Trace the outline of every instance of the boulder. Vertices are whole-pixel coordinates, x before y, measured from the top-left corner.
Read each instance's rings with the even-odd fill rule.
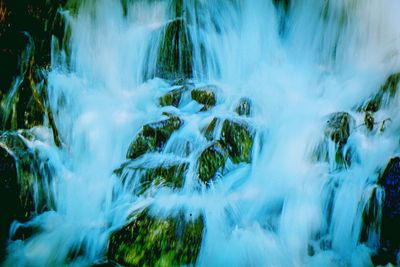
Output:
[[[399,82],[400,82],[400,73],[396,73],[389,75],[384,84],[383,84],[375,95],[371,96],[369,100],[368,100],[362,105],[358,108],[358,111],[372,112],[373,113],[377,112],[381,107],[386,105],[386,104],[390,103],[391,100],[395,95],[397,91]]]
[[[168,140],[172,133],[181,127],[182,123],[181,119],[175,116],[172,116],[164,120],[144,125],[139,133],[128,149],[127,156],[128,159],[134,159],[139,157],[147,152],[156,151],[160,151]]]
[[[250,99],[246,97],[244,97],[240,99],[238,105],[236,106],[235,111],[238,115],[243,116],[250,116],[251,114],[251,109],[252,103]]]
[[[176,215],[172,215],[166,218],[158,218],[154,216],[146,209],[138,214],[133,221],[111,234],[109,239],[108,254],[108,259],[124,266],[194,266],[200,250],[204,227],[204,223],[202,215],[195,219],[186,220],[185,215],[182,211]]]
[[[351,134],[354,129],[355,125],[355,120],[349,113],[345,112],[336,112],[329,115],[325,128],[324,132],[324,136],[323,140],[319,143],[314,152],[313,156],[315,160],[319,161],[323,161],[334,162],[338,168],[351,165],[352,149],[344,149]],[[329,151],[329,142],[333,142],[335,147],[335,154],[330,156]]]
[[[40,83],[45,79],[42,69],[48,68],[50,64],[51,45],[51,41],[54,35],[60,39],[64,36],[64,27],[63,20],[58,10],[64,4],[63,1],[44,1],[23,0],[19,1],[1,1],[0,30],[0,62],[2,62],[2,70],[0,74],[0,101],[1,105],[0,112],[0,129],[15,130],[23,128],[26,129],[43,124],[45,113],[48,108],[45,103],[46,99],[44,89]]]
[[[227,151],[233,163],[237,164],[242,162],[251,163],[254,138],[253,134],[248,124],[244,122],[240,122],[232,121],[227,119],[223,123],[221,135],[221,141],[224,147]]]
[[[0,225],[0,261],[4,254],[4,250],[5,244],[9,237],[10,224],[15,220],[22,222],[27,221],[35,215],[51,207],[50,201],[46,193],[42,182],[43,174],[39,167],[38,160],[35,156],[29,149],[20,135],[14,132],[2,132],[0,135],[0,194],[2,198],[0,205],[0,212],[1,216]],[[23,238],[28,235],[17,234],[15,238]]]
[[[379,178],[378,183],[384,190],[384,196],[381,213],[380,240],[380,251],[385,252],[388,261],[394,264],[398,263],[396,256],[400,251],[400,235],[396,234],[400,225],[400,157],[395,157],[389,161],[383,173]],[[382,261],[381,265],[386,265],[386,263]]]
[[[205,106],[204,107],[203,110],[207,110],[211,107],[215,106],[216,102],[215,89],[217,88],[213,86],[206,86],[200,88],[194,89],[191,91],[191,95],[192,99],[201,104]]]
[[[180,103],[181,99],[183,93],[189,89],[185,86],[179,86],[181,87],[172,90],[167,93],[161,97],[159,98],[159,102],[160,106],[171,106],[178,107]]]
[[[199,157],[198,164],[198,171],[199,179],[207,185],[212,179],[216,177],[217,172],[222,172],[225,166],[225,163],[227,158],[227,154],[219,141],[213,143],[203,150]]]
[[[135,164],[135,162],[129,162],[122,165],[120,169],[114,171],[115,174],[121,177],[123,183],[127,183],[134,186],[133,191],[137,194],[142,194],[146,191],[152,186],[165,186],[173,189],[177,189],[182,188],[185,180],[185,174],[188,168],[188,163],[177,163],[163,164],[153,167],[148,167],[146,163],[142,164]],[[138,179],[138,183],[131,180],[133,179]]]

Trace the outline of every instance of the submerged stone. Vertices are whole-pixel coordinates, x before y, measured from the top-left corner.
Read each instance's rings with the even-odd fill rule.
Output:
[[[241,98],[238,105],[236,106],[235,111],[238,115],[243,116],[250,116],[251,114],[251,109],[252,103],[250,99],[246,97],[242,98]]]
[[[366,128],[370,131],[372,131],[374,127],[375,121],[374,123],[374,119],[371,113],[370,112],[366,112],[364,118],[364,122],[366,126]]]
[[[163,96],[159,98],[159,102],[160,106],[171,106],[178,107],[183,93],[189,89],[185,86],[181,86],[181,87],[172,90],[167,93]]]
[[[225,166],[225,163],[227,158],[227,154],[222,146],[219,142],[214,142],[203,151],[200,155],[198,162],[198,172],[200,180],[207,184],[215,177],[218,171],[222,172]]]
[[[177,189],[182,188],[185,180],[185,174],[188,168],[189,164],[187,163],[175,163],[171,164],[164,164],[154,167],[148,167],[143,164],[139,166],[131,167],[126,165],[115,171],[117,175],[122,177],[123,184],[132,178],[139,179],[138,187],[133,190],[136,194],[142,194],[146,191],[152,186],[164,186],[169,187],[173,189]],[[124,168],[130,169],[124,173]]]
[[[198,88],[191,91],[191,95],[192,99],[199,103],[204,105],[204,109],[208,109],[211,107],[215,106],[216,103],[215,88],[214,86],[206,86],[204,87]]]
[[[142,129],[137,136],[130,146],[127,153],[127,158],[134,159],[148,152],[161,150],[172,134],[175,131],[181,127],[182,123],[181,119],[175,116],[172,116],[167,119],[157,122],[147,124],[142,127]]]
[[[337,112],[330,115],[325,129],[325,136],[329,137],[334,143],[341,147],[346,144],[351,132],[353,129],[355,121],[348,112]]]
[[[334,161],[338,168],[345,166],[350,166],[351,164],[352,151],[351,148],[345,149],[345,146],[354,128],[355,122],[354,118],[350,114],[346,112],[335,112],[330,115],[327,121],[324,132],[324,138],[319,144],[315,150],[313,155],[316,161]],[[329,142],[333,142],[335,147],[333,158],[329,156]]]
[[[211,122],[203,129],[202,130],[203,133],[205,137],[208,141],[210,141],[214,139],[215,131],[216,126],[219,121],[219,119],[215,118],[213,118]]]
[[[203,217],[199,216],[198,218],[187,221],[184,214],[181,212],[176,215],[170,216],[166,218],[158,218],[151,215],[147,209],[137,215],[134,220],[115,232],[110,236],[108,250],[108,259],[124,266],[180,266],[195,265],[199,253],[202,240],[204,225]]]
[[[383,106],[389,103],[394,96],[396,95],[398,87],[400,80],[400,73],[397,73],[389,75],[385,82],[380,88],[376,94],[371,97],[368,101],[360,107],[359,106],[358,111],[362,111],[375,113],[376,112]]]
[[[254,138],[249,126],[243,122],[237,122],[229,120],[225,120],[223,123],[221,135],[221,140],[223,145],[227,151],[233,163],[237,164],[243,162],[250,163],[252,158],[252,153]]]

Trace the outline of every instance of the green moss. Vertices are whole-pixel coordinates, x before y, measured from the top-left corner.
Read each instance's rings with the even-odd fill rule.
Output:
[[[352,151],[351,148],[344,150],[344,146],[346,145],[349,138],[351,134],[355,124],[355,120],[351,115],[346,112],[337,112],[331,114],[328,119],[325,127],[324,134],[324,138],[318,145],[314,151],[313,156],[314,160],[319,161],[329,161],[329,141],[332,141],[335,145],[336,150],[334,156],[334,162],[338,165],[336,166],[340,168],[344,166],[351,166],[351,155]]]
[[[225,120],[222,127],[221,138],[223,145],[228,152],[231,159],[233,163],[239,163],[244,162],[249,163],[251,162],[253,145],[254,139],[253,135],[250,130],[249,126],[245,123],[241,123],[228,120]]]
[[[219,120],[220,119],[214,118],[212,120],[202,131],[206,139],[210,141],[214,139],[215,131],[216,126]]]
[[[236,106],[235,111],[238,115],[243,116],[250,116],[251,114],[251,106],[252,104],[250,99],[246,97],[242,98],[241,98],[238,105]]]
[[[223,171],[227,157],[227,154],[222,146],[219,142],[214,142],[203,151],[200,155],[198,162],[198,169],[199,179],[206,184],[213,179],[218,171]]]
[[[346,144],[351,132],[352,128],[355,124],[355,120],[351,117],[351,115],[346,112],[337,112],[332,114],[331,114],[327,122],[327,124],[325,130],[325,136],[328,137],[336,144],[341,148]]]
[[[159,102],[160,106],[173,106],[178,107],[183,93],[189,89],[185,86],[182,86],[178,88],[170,91],[166,94],[163,96],[159,98]]]
[[[181,78],[190,78],[193,76],[192,63],[193,46],[186,22],[183,18],[176,18],[165,26],[161,33],[161,42],[158,49],[156,65],[156,76],[162,78],[171,80]]]
[[[197,259],[201,244],[204,226],[203,218],[201,216],[196,219],[190,221],[186,221],[184,214],[181,212],[176,215],[165,218],[157,218],[151,215],[148,210],[143,210],[133,221],[111,235],[109,241],[108,258],[124,266],[171,266],[194,265]]]
[[[191,91],[191,95],[192,99],[201,104],[203,104],[205,109],[215,106],[216,103],[215,88],[214,86],[205,86],[207,87],[198,88]]]
[[[145,191],[153,184],[157,186],[161,185],[170,187],[175,189],[183,186],[185,176],[184,176],[188,166],[187,162],[183,164],[176,164],[169,166],[161,166],[156,168],[146,169],[144,175],[140,178],[141,186],[141,193]]]
[[[172,116],[167,119],[157,122],[144,125],[139,133],[135,139],[131,144],[128,150],[127,154],[127,158],[134,159],[148,152],[161,150],[173,132],[180,128],[182,122],[177,116]]]
[[[386,80],[385,82],[380,88],[377,93],[370,98],[366,103],[357,109],[359,111],[372,112],[372,113],[376,112],[383,106],[390,103],[391,99],[395,96],[397,91],[398,85],[400,81],[400,73],[394,73],[396,74],[391,74]]]

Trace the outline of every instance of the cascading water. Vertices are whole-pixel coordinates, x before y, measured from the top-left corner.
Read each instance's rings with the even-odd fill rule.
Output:
[[[48,94],[50,106],[63,144],[60,149],[52,144],[47,131],[40,131],[40,141],[28,142],[30,147],[38,149],[51,166],[52,178],[49,193],[54,201],[54,210],[44,212],[25,224],[37,230],[29,239],[10,242],[5,266],[88,266],[103,259],[110,234],[131,219],[130,214],[151,205],[153,213],[160,217],[184,210],[186,217],[201,215],[204,221],[204,230],[196,266],[371,266],[372,249],[368,242],[360,243],[364,210],[374,191],[380,200],[382,192],[375,186],[379,173],[391,157],[398,154],[399,98],[384,99],[385,104],[375,115],[373,130],[369,131],[358,108],[385,83],[386,77],[399,70],[400,30],[397,26],[400,4],[397,0],[279,1],[182,1],[182,19],[187,23],[186,34],[192,42],[190,63],[191,81],[196,88],[210,83],[217,85],[215,107],[200,111],[201,106],[184,95],[178,107],[159,107],[158,98],[174,87],[169,81],[156,78],[162,28],[175,19],[174,1],[127,1],[120,5],[117,1],[82,1],[75,10],[62,13],[71,29],[66,50],[60,49],[57,41],[53,41],[51,70],[48,74]],[[139,180],[137,172],[124,170],[121,178],[117,170],[126,160],[126,153],[132,140],[144,124],[167,118],[164,111],[182,119],[182,126],[172,134],[161,152],[146,154],[131,164],[156,165],[161,162],[183,162],[189,165],[181,189],[150,188],[147,194],[134,194]],[[251,125],[254,141],[250,164],[244,162],[237,164],[229,160],[223,172],[208,185],[198,183],[197,160],[200,154],[210,143],[203,135],[202,130],[214,118],[238,121]],[[347,112],[352,130],[344,144],[335,143],[325,125],[337,120],[329,115],[335,112]],[[239,117],[233,110],[243,96],[251,99],[252,112],[250,117]],[[370,237],[369,243],[373,245],[377,238]],[[19,227],[14,223],[11,233]]]

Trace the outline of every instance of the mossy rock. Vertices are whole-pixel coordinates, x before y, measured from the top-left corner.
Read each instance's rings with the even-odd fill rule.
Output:
[[[160,106],[171,106],[178,107],[180,103],[182,96],[182,94],[188,90],[189,89],[185,86],[179,86],[181,87],[172,90],[167,93],[161,97],[159,98],[159,102]]]
[[[380,88],[376,94],[372,96],[369,100],[359,107],[356,109],[360,112],[362,111],[374,113],[378,111],[381,107],[386,105],[386,104],[390,103],[390,100],[396,95],[398,87],[400,80],[400,73],[397,73],[389,75],[385,82]]]
[[[216,177],[217,172],[222,172],[225,166],[225,163],[228,156],[221,143],[217,141],[213,143],[203,150],[199,157],[198,164],[198,171],[199,179],[207,185],[212,179]]]
[[[156,76],[162,78],[171,80],[181,78],[190,78],[193,76],[192,63],[193,46],[186,20],[182,18],[176,18],[167,24],[161,31],[161,40],[157,54],[156,69]]]
[[[149,167],[145,164],[141,164],[137,166],[130,167],[129,162],[122,165],[121,168],[117,169],[114,173],[122,178],[122,182],[125,183],[132,178],[139,179],[139,183],[137,188],[134,188],[134,193],[138,194],[142,194],[148,190],[152,186],[165,186],[173,189],[177,189],[182,188],[185,180],[185,174],[188,168],[189,164],[185,162],[183,163],[174,163],[164,164],[154,167]]]
[[[372,113],[370,112],[366,112],[364,118],[364,123],[366,127],[369,131],[372,131],[374,127],[375,123],[375,121]]]
[[[204,106],[204,110],[208,109],[211,107],[215,106],[216,102],[216,94],[215,96],[216,87],[214,86],[207,86],[195,89],[191,90],[191,95],[192,99],[201,104]]]
[[[148,152],[161,150],[172,134],[175,131],[181,127],[182,123],[181,119],[175,116],[172,116],[167,119],[157,122],[151,123],[144,125],[139,133],[128,149],[127,156],[128,159],[134,159]]]
[[[46,176],[45,170],[49,170],[46,163],[41,163],[39,159],[34,152],[29,149],[21,135],[15,132],[0,132],[0,194],[2,198],[0,205],[1,222],[0,223],[0,259],[2,252],[3,244],[8,237],[10,225],[12,221],[17,220],[21,222],[25,222],[39,213],[53,208],[54,203],[51,195],[48,195]]]
[[[232,162],[236,164],[241,162],[250,163],[252,159],[252,154],[254,139],[254,137],[248,124],[244,122],[240,122],[232,121],[227,119],[223,123],[221,135],[221,140],[223,145],[228,152]]]
[[[60,41],[64,34],[64,22],[61,15],[58,11],[66,1],[24,0],[19,1],[2,1],[2,15],[0,19],[0,62],[2,62],[2,70],[0,74],[0,102],[1,106],[0,111],[0,128],[6,130],[28,129],[43,124],[46,111],[48,108],[45,104],[46,99],[45,94],[39,84],[45,79],[43,70],[49,68],[50,64],[51,45],[53,36],[57,36]],[[19,80],[15,84],[15,90],[11,90],[13,86],[13,82]]]
[[[355,125],[355,121],[349,113],[345,112],[337,112],[330,115],[327,121],[326,127],[324,132],[325,136],[329,138],[336,144],[341,147],[346,144],[349,137]]]
[[[252,101],[248,98],[246,97],[244,97],[240,99],[238,104],[235,109],[235,111],[238,115],[243,116],[250,116],[251,114]]]
[[[202,133],[203,133],[205,138],[209,141],[213,140],[214,139],[216,127],[219,121],[219,119],[217,118],[213,118],[211,122],[205,127],[202,129]]]
[[[134,220],[115,232],[110,236],[108,250],[108,259],[124,266],[172,266],[195,265],[201,246],[204,227],[203,217],[201,216],[193,220],[187,221],[183,212],[177,214],[166,218],[158,218],[150,214],[149,210],[145,210],[137,215]]]
[[[326,124],[324,131],[324,138],[318,145],[315,149],[313,153],[314,160],[319,161],[334,161],[337,168],[347,167],[351,165],[352,155],[353,151],[350,147],[345,150],[344,148],[355,126],[355,120],[349,113],[345,112],[336,112],[329,115]],[[329,142],[333,142],[335,146],[335,151],[334,158],[331,158],[329,154]]]

